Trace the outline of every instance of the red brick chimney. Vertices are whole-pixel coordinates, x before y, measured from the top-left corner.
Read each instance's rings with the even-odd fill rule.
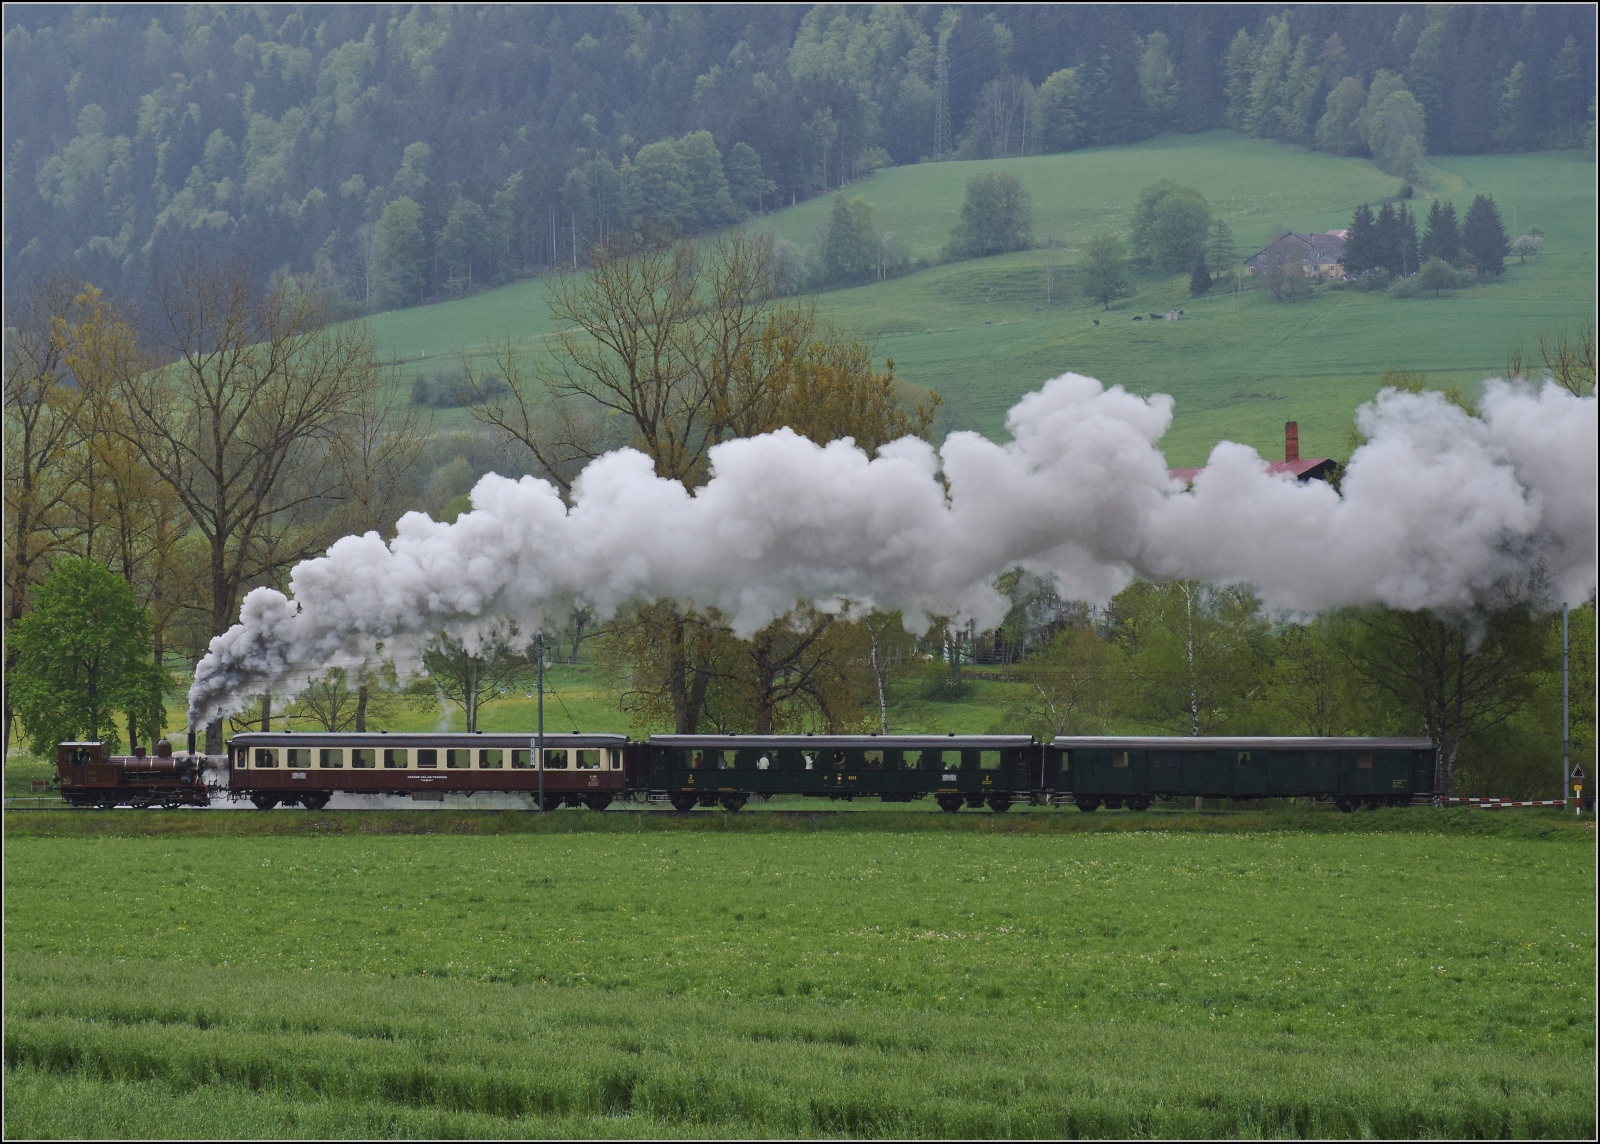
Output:
[[[1297,422],[1291,421],[1285,424],[1285,462],[1296,462],[1300,459]]]

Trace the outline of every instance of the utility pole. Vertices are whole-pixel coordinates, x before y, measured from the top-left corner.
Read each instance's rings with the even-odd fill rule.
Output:
[[[1562,612],[1562,760],[1563,776],[1562,799],[1570,798],[1570,744],[1569,721],[1569,644],[1568,607],[1564,602]]]
[[[543,676],[543,644],[542,631],[537,634],[535,643],[536,657],[537,727],[532,745],[534,763],[537,768],[538,780],[538,803],[540,812],[545,813],[545,793],[544,786],[545,778],[543,754],[544,725]]]

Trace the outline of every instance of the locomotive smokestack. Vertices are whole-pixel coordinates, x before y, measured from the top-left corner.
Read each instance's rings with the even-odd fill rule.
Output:
[[[195,754],[196,748],[196,734],[195,730],[191,729],[187,733],[187,753],[191,755]]]
[[[1299,452],[1298,431],[1297,422],[1290,421],[1285,424],[1285,462],[1295,462],[1300,459]]]

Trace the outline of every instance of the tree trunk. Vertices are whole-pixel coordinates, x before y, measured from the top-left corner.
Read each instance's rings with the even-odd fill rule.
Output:
[[[363,733],[367,730],[366,719],[369,692],[367,683],[363,683],[358,687],[355,715],[355,728],[357,732]]]
[[[271,732],[271,692],[267,691],[262,694],[260,723],[262,732]]]

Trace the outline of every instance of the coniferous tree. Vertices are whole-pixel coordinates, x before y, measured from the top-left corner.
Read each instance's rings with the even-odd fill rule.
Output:
[[[1375,264],[1394,276],[1402,273],[1402,239],[1399,218],[1392,204],[1385,202],[1378,213],[1374,228]]]
[[[1398,212],[1401,264],[1399,271],[1405,277],[1416,273],[1420,265],[1418,234],[1414,216],[1407,204],[1402,204]]]
[[[1378,265],[1374,219],[1369,205],[1363,202],[1354,213],[1345,246],[1344,264],[1346,275],[1355,276],[1366,273]]]
[[[1442,203],[1437,199],[1431,204],[1426,223],[1426,227],[1419,251],[1420,258],[1425,261],[1431,258],[1437,258],[1448,263],[1453,263],[1458,259],[1461,245],[1458,223],[1453,202]]]
[[[1510,249],[1498,210],[1491,196],[1477,195],[1469,209],[1462,230],[1462,247],[1479,275],[1498,275],[1504,271],[1504,259]]]
[[[1195,264],[1191,276],[1189,291],[1191,296],[1198,297],[1208,292],[1211,286],[1211,276],[1203,254]]]

